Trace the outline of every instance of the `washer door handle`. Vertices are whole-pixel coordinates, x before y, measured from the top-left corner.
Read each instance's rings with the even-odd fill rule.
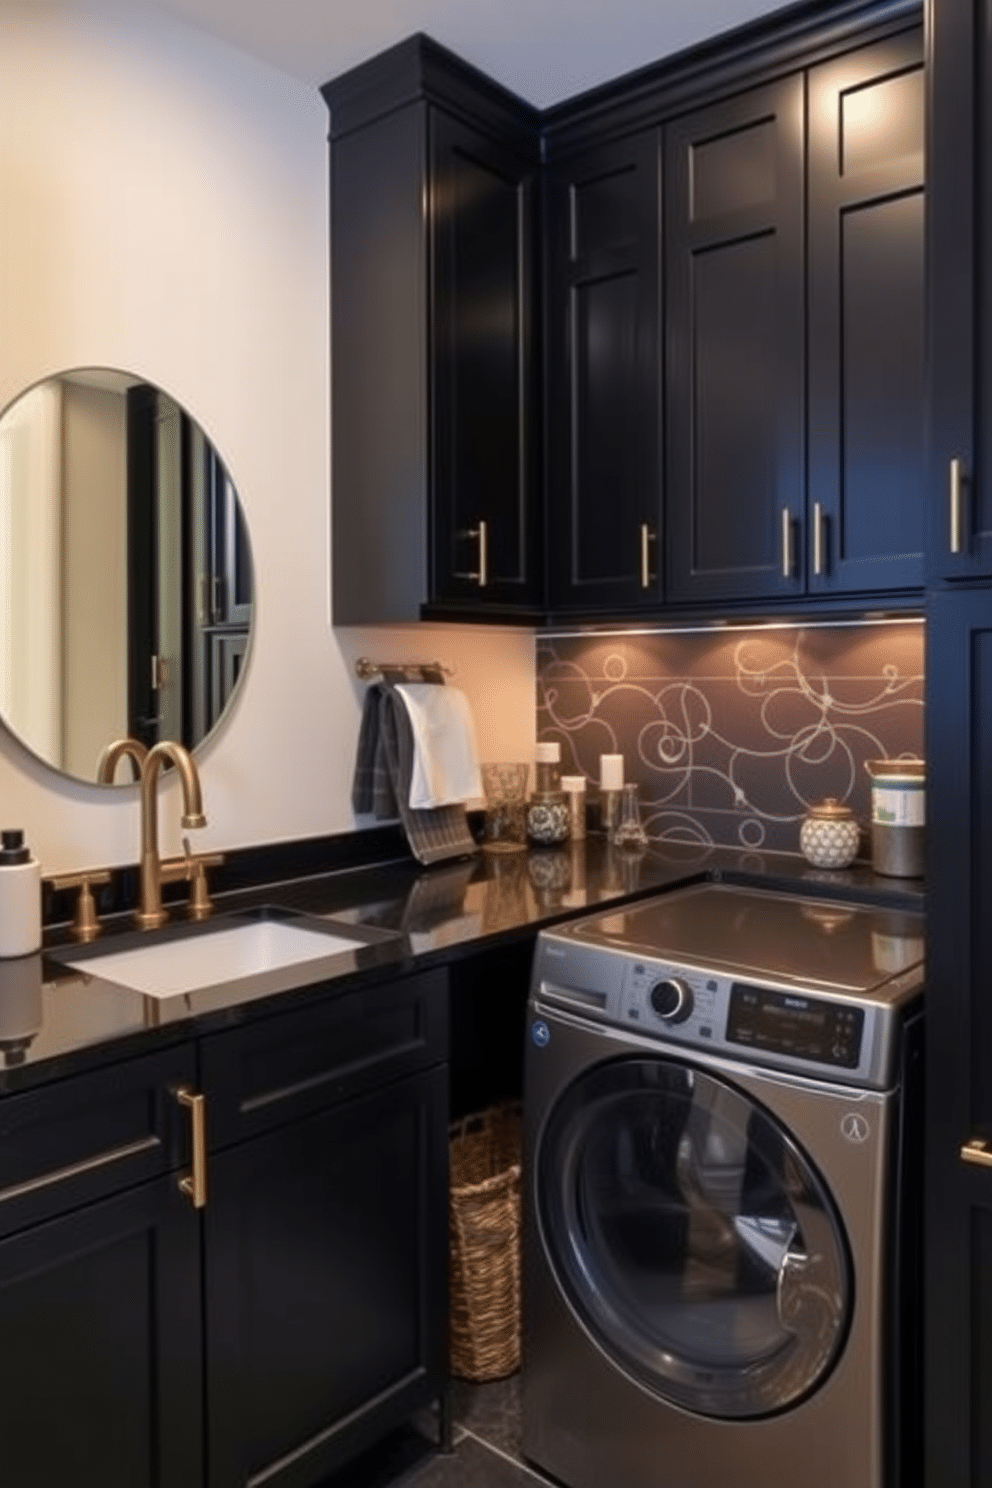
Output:
[[[837,1273],[827,1257],[789,1249],[783,1257],[779,1269],[776,1290],[776,1303],[779,1320],[784,1330],[792,1333],[806,1346],[817,1347],[821,1341],[833,1336],[838,1325],[840,1303]]]

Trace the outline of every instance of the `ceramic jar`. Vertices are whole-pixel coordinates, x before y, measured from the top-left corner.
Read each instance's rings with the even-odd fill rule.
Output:
[[[818,868],[837,869],[849,866],[856,858],[860,843],[860,829],[852,811],[834,798],[830,797],[810,808],[800,827],[800,846],[802,854],[810,864]]]
[[[564,842],[569,838],[570,808],[564,794],[559,791],[535,792],[530,801],[527,812],[527,836],[532,843],[541,846],[554,846]]]

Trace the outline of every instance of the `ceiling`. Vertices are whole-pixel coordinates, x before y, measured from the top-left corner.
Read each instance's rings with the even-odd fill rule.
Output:
[[[533,104],[543,108],[780,7],[780,0],[371,0],[207,0],[156,0],[160,7],[316,86],[416,31],[423,31]]]

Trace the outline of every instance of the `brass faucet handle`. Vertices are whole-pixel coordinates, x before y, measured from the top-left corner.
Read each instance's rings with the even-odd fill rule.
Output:
[[[57,892],[79,887],[75,914],[69,931],[75,939],[85,942],[95,939],[101,930],[91,886],[101,886],[111,883],[111,874],[109,870],[84,870],[73,873],[46,876],[45,881]]]
[[[206,868],[222,865],[225,860],[224,853],[211,853],[195,854],[188,852],[184,857],[168,859],[161,863],[161,879],[162,883],[188,880],[191,884],[187,911],[190,919],[201,920],[209,916],[213,908],[206,877]]]
[[[190,865],[191,869],[191,883],[187,913],[192,920],[200,920],[209,916],[213,908],[207,881],[206,872],[207,867],[218,866],[224,862],[224,854],[220,853],[193,855]]]

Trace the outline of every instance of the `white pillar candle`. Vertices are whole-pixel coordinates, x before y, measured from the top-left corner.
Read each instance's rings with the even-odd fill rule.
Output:
[[[624,782],[624,759],[622,754],[600,754],[600,790],[622,790]]]

